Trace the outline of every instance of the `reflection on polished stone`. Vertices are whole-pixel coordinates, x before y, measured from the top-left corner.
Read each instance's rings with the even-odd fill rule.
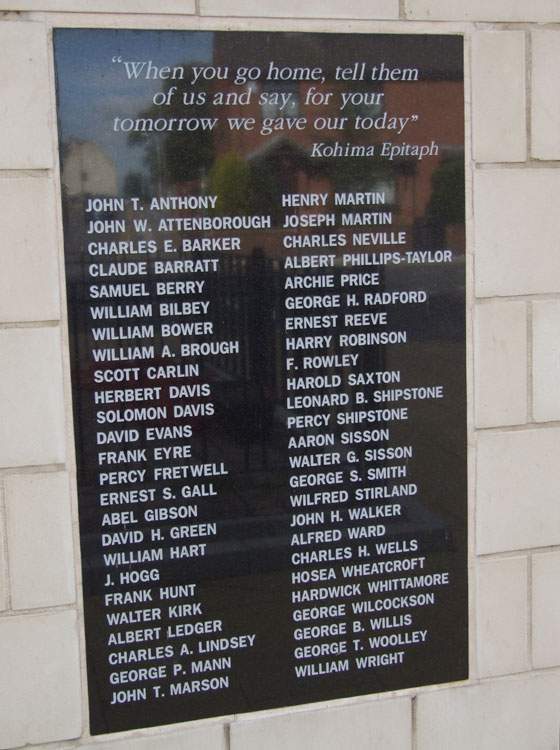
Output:
[[[94,734],[464,679],[468,668],[467,650],[464,155],[462,39],[454,36],[56,29],[54,33],[65,234],[65,252],[78,478],[91,727]]]

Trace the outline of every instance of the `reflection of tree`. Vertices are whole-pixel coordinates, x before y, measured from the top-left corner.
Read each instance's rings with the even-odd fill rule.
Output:
[[[128,137],[130,145],[143,144],[145,148],[144,160],[149,170],[153,186],[165,187],[178,184],[194,179],[200,179],[211,162],[213,151],[212,132],[200,128],[193,131],[183,130],[157,133],[153,132],[131,132]],[[210,116],[209,95],[208,89],[201,96],[192,97],[193,101],[187,105],[183,103],[183,88],[182,81],[165,80],[163,92],[167,93],[171,86],[177,86],[178,90],[171,98],[170,105],[154,106],[136,116],[140,118],[151,118],[155,120],[159,117],[164,117],[168,120],[172,118],[201,118]],[[190,72],[193,67],[185,63],[185,80],[191,80],[193,76]]]
[[[459,223],[464,223],[464,211],[465,199],[463,158],[461,156],[444,161],[433,174],[431,178],[432,191],[428,207],[428,214],[440,218],[444,224]]]
[[[247,160],[236,152],[229,152],[216,160],[209,173],[206,183],[206,192],[217,195],[217,201],[215,211],[218,215],[243,215],[248,213],[261,214],[270,214],[274,224],[279,223],[282,215],[281,200],[282,189],[268,160],[264,157]]]
[[[250,169],[246,160],[239,154],[235,152],[230,152],[219,157],[210,170],[207,181],[207,193],[217,195],[216,210],[217,215],[241,215],[246,214],[249,206],[249,191]]]
[[[139,172],[128,172],[124,180],[123,191],[126,197],[132,196],[142,198],[148,197],[149,191],[148,181],[145,175]]]
[[[274,174],[272,169],[268,161],[264,159],[257,159],[251,162],[250,179],[250,196],[252,212],[258,214],[270,214],[274,225],[279,224],[282,216],[281,196],[282,190],[280,185]]]

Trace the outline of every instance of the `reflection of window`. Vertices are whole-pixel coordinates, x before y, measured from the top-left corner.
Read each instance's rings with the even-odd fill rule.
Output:
[[[374,187],[371,191],[376,192],[383,192],[385,195],[385,205],[395,205],[396,201],[396,185],[394,177],[384,179],[376,180]]]
[[[282,82],[265,82],[262,89],[259,100],[262,118],[279,118],[294,117],[299,115],[299,92],[297,84]]]
[[[370,90],[366,92],[349,92],[344,95],[348,100],[344,108],[344,114],[353,116],[368,117],[376,117],[383,113],[385,108],[384,101],[384,95],[382,91],[374,91]]]

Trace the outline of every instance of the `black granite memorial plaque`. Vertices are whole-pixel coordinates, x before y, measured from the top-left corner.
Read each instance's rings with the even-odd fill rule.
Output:
[[[467,678],[467,590],[463,56],[459,36],[57,29],[54,33],[69,322],[91,731],[95,734],[458,680]]]

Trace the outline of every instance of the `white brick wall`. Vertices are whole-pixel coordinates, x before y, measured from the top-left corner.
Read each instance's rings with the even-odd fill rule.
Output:
[[[533,157],[537,159],[560,159],[560,81],[557,76],[551,75],[551,71],[558,68],[560,61],[560,31],[536,31],[531,34],[532,53],[531,102],[531,147]]]
[[[44,25],[34,23],[14,23],[3,21],[0,25],[0,79],[3,83],[0,125],[0,169],[38,169],[53,166],[51,127],[54,121],[50,107],[47,41]]]
[[[527,414],[526,339],[527,339],[526,304],[522,302],[502,301],[493,301],[487,304],[480,304],[475,308],[474,353],[475,375],[475,425],[480,428],[520,424],[526,422]]]
[[[558,745],[558,715],[557,698],[560,687],[560,673],[549,673],[522,679],[495,680],[473,686],[434,691],[420,695],[417,700],[417,750],[493,750],[500,748],[511,750],[551,750]]]
[[[300,711],[289,716],[281,715],[265,718],[240,718],[231,725],[231,750],[259,750],[265,746],[268,750],[336,750],[342,747],[347,747],[353,750],[369,750],[376,747],[385,750],[411,750],[411,699],[398,699],[370,702],[323,710]]]
[[[527,570],[527,557],[520,556],[512,558],[483,560],[478,567],[476,586],[477,600],[476,604],[477,626],[476,630],[478,673],[481,677],[497,676],[526,670],[529,665],[528,653],[527,614],[528,581]]]
[[[45,474],[8,475],[5,479],[6,519],[11,600],[13,609],[27,609],[60,605],[72,603],[75,599],[74,569],[71,513],[68,475],[63,472],[53,472]]]
[[[3,417],[0,423],[0,467],[43,465],[61,463],[65,461],[65,428],[60,339],[60,331],[56,328],[14,328],[0,330],[0,359],[3,371],[0,383],[0,402],[2,406]]]
[[[11,0],[0,5],[0,77],[3,83],[0,105],[0,256],[3,262],[0,285],[0,749],[33,746],[121,750],[193,748],[215,750],[348,747],[352,750],[551,750],[558,747],[560,672],[560,502],[560,238],[560,115],[559,38],[560,3],[555,0],[350,0],[346,4],[330,0],[280,3],[269,0]],[[467,132],[472,132],[472,150],[467,155],[467,177],[474,190],[467,206],[469,247],[474,259],[473,333],[468,364],[474,395],[469,401],[474,547],[470,556],[472,672],[466,685],[417,690],[348,702],[170,727],[97,739],[89,736],[83,707],[80,608],[78,556],[72,546],[73,484],[67,370],[63,367],[64,313],[58,279],[60,259],[52,77],[49,43],[50,27],[65,24],[181,28],[268,28],[405,33],[463,33],[467,51]]]
[[[549,300],[547,301],[534,301],[532,308],[533,332],[533,350],[532,354],[533,374],[533,416],[536,421],[541,422],[560,420],[560,338],[558,334],[560,327],[560,300]]]
[[[474,33],[472,41],[473,78],[472,83],[473,109],[473,152],[475,160],[479,162],[517,162],[526,160],[526,83],[525,34],[521,31]]]
[[[481,433],[478,438],[476,488],[477,496],[476,529],[476,546],[478,554],[483,554],[553,545],[557,544],[560,519],[560,506],[557,487],[560,480],[560,429],[556,428],[493,433]]]
[[[560,665],[560,552],[551,552],[543,554],[535,554],[532,558],[532,643],[533,665],[538,668],[556,666]]]
[[[558,238],[560,234],[560,213],[556,210],[557,196],[560,189],[560,171],[556,169],[493,169],[474,172],[475,289],[477,296],[484,297],[554,293],[560,288],[560,254],[558,250]]]
[[[496,21],[521,22],[525,21],[544,22],[552,22],[560,20],[560,9],[556,0],[535,0],[529,4],[524,0],[405,0],[405,17],[409,19],[421,19],[433,21],[451,20],[464,21]]]
[[[190,14],[195,13],[195,0],[0,0],[0,9],[25,11],[32,10],[44,11],[97,12],[128,14],[154,13],[167,14]]]
[[[0,748],[13,748],[29,743],[42,743],[78,737],[81,733],[81,701],[78,634],[75,612],[65,611],[46,614],[0,618],[0,740]]]
[[[3,229],[0,239],[0,253],[3,260],[3,272],[0,278],[0,320],[4,322],[43,321],[60,319],[60,293],[58,279],[58,260],[56,226],[56,198],[53,180],[42,177],[0,178],[0,219]]]
[[[214,722],[205,722],[205,724],[194,724],[178,732],[174,730],[162,732],[148,732],[147,736],[128,739],[119,739],[115,741],[104,742],[102,746],[103,750],[186,750],[227,750],[228,746],[227,739],[227,726]],[[101,746],[97,743],[92,742],[81,746],[85,750],[95,750]]]
[[[264,3],[259,0],[200,0],[200,10],[203,15],[214,16],[257,16],[291,18],[326,18],[349,19],[367,19],[373,16],[379,19],[395,19],[399,17],[399,5],[398,0],[348,0],[343,4],[336,0],[307,0],[303,3],[299,0],[285,0],[281,3]]]
[[[7,576],[7,572],[5,536],[5,527],[3,509],[4,508],[0,507],[0,613],[7,609],[8,605]],[[2,494],[0,490],[0,502],[2,498]]]

